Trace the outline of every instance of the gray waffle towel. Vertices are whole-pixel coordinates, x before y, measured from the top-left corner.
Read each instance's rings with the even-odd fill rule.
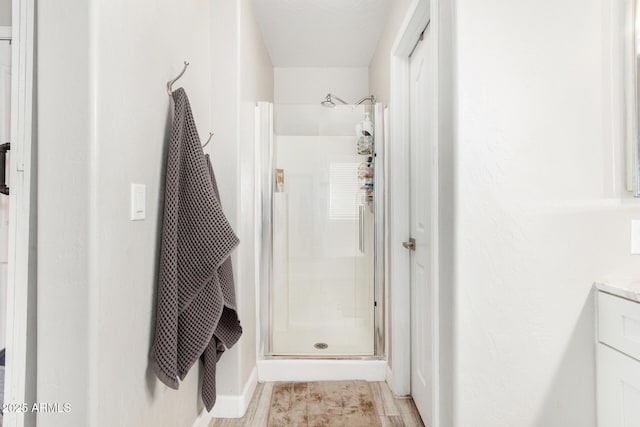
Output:
[[[150,352],[150,362],[158,378],[169,387],[177,389],[191,367],[201,357],[203,362],[202,400],[210,412],[216,400],[215,377],[216,364],[225,348],[233,346],[241,336],[242,330],[236,311],[234,283],[230,254],[239,242],[222,210],[217,187],[209,159],[203,152],[186,93],[181,88],[173,92],[175,111],[167,158],[164,209],[157,300],[155,337]]]

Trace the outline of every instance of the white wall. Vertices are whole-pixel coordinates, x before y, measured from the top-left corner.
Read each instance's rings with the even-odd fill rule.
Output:
[[[238,345],[241,352],[240,367],[240,385],[245,385],[256,366],[256,273],[255,229],[256,225],[255,185],[258,168],[255,156],[255,107],[257,101],[274,102],[274,73],[270,58],[262,39],[260,31],[252,9],[251,0],[240,0],[239,4],[240,10],[240,103],[239,110],[240,128],[239,153],[240,157],[239,180],[241,187],[239,195],[240,199],[239,221],[241,225],[238,229],[240,240],[244,243],[239,249],[239,284],[238,295],[244,331],[242,340]]]
[[[472,426],[595,426],[592,281],[599,278],[637,275],[638,258],[629,255],[630,218],[640,218],[640,204],[623,191],[623,143],[611,135],[624,135],[609,112],[621,109],[610,104],[607,22],[609,0],[555,2],[552,16],[537,2],[500,1],[489,4],[464,0],[455,2],[439,0],[439,81],[440,227],[453,242],[440,239],[441,306],[454,309],[444,321],[440,375],[446,375],[441,406],[442,425]],[[372,90],[381,100],[389,78],[374,56],[370,70]],[[527,27],[527,22],[545,22],[544,27]]]
[[[623,192],[622,141],[611,138],[605,23],[607,0],[566,0],[544,3],[534,0],[481,2],[458,0],[455,7],[457,77],[456,82],[456,203],[455,418],[456,426],[595,426],[592,281],[599,278],[638,275],[638,257],[629,255],[630,219],[640,217],[640,203]]]
[[[11,26],[12,16],[12,0],[0,0],[0,26]]]
[[[240,143],[253,145],[253,107],[248,115],[246,106],[261,98],[272,99],[272,77],[268,57],[256,42],[255,24],[244,0],[234,13],[241,17],[234,37],[215,28],[219,4],[195,1],[177,3],[165,0],[158,2],[144,1],[131,5],[123,1],[100,3],[71,2],[65,6],[41,5],[38,11],[38,63],[40,156],[39,191],[38,342],[38,398],[48,402],[71,402],[73,410],[69,415],[40,415],[39,421],[52,426],[191,426],[202,407],[199,397],[197,368],[192,370],[177,392],[162,385],[148,368],[148,353],[154,330],[155,296],[161,210],[160,198],[171,103],[164,84],[180,71],[184,59],[192,64],[179,83],[189,95],[199,132],[204,139],[210,129],[217,134],[211,144],[224,206],[241,238],[240,256],[253,251],[246,229],[239,226],[238,214],[245,206],[241,196],[253,191],[241,185]],[[223,355],[217,389],[221,394],[240,391],[255,363],[255,312],[253,276],[238,275],[238,303],[245,334],[237,348]],[[129,186],[131,182],[147,184],[147,218],[143,222],[129,222]],[[211,81],[217,71],[229,72],[243,87],[242,93],[233,85],[230,99]],[[239,54],[244,66],[236,77],[237,62],[228,60]],[[223,103],[231,103],[230,111],[220,111]],[[237,121],[223,122],[229,115]],[[240,262],[235,271],[247,266]]]
[[[223,0],[213,0],[212,5],[212,21],[213,43],[212,90],[213,130],[215,134],[210,150],[221,194],[223,206],[241,241],[233,259],[236,281],[238,309],[243,329],[243,336],[233,349],[225,353],[218,366],[218,395],[236,396],[242,393],[256,364],[255,237],[255,175],[256,171],[254,122],[255,118],[255,105],[257,101],[273,102],[274,97],[273,68],[259,31],[249,0],[230,2]]]
[[[169,389],[158,381],[148,366],[148,353],[155,326],[155,304],[162,209],[163,170],[166,154],[167,131],[172,119],[169,115],[173,104],[166,92],[165,83],[180,71],[185,60],[190,62],[190,67],[176,87],[183,86],[189,96],[199,133],[205,138],[211,126],[210,99],[210,28],[208,3],[194,1],[182,2],[178,8],[173,1],[145,1],[134,4],[117,0],[108,4],[100,2],[94,5],[95,43],[90,49],[95,68],[93,100],[96,100],[94,166],[95,211],[90,212],[95,237],[92,279],[97,290],[91,295],[94,310],[90,333],[98,338],[90,339],[93,354],[91,370],[95,370],[90,389],[95,399],[91,414],[95,417],[90,425],[190,425],[198,412],[198,370],[193,368],[178,392]],[[147,185],[147,219],[142,222],[129,221],[129,185],[133,182]]]
[[[437,133],[438,167],[438,266],[439,292],[439,364],[440,397],[439,401],[440,427],[448,427],[453,425],[454,346],[455,270],[455,217],[456,207],[455,202],[456,176],[455,150],[454,81],[454,23],[453,18],[454,0],[432,0],[431,15],[437,17],[432,28],[433,34],[437,34],[437,47],[438,63],[437,76],[438,110]]]
[[[325,99],[327,93],[331,93],[351,104],[369,95],[369,82],[368,67],[360,68],[275,68],[274,72],[275,90],[275,104],[318,104]]]
[[[88,70],[89,11],[87,2],[78,0],[67,2],[63,5],[46,2],[38,6],[37,101],[39,156],[37,184],[38,190],[38,287],[37,397],[43,401],[71,403],[73,412],[63,415],[43,415],[39,418],[51,426],[89,426],[87,394],[89,383],[89,335],[88,316],[89,288],[95,286],[89,280],[89,226],[87,209],[90,189],[90,158],[89,83],[87,73],[68,73],[59,60],[64,56],[78,69]]]
[[[369,70],[370,92],[376,95],[378,102],[388,105],[390,98],[390,57],[393,44],[396,39],[398,32],[413,1],[411,0],[393,0],[390,5],[386,22],[370,63]]]
[[[126,426],[189,425],[198,414],[197,370],[193,370],[177,392],[162,385],[148,368],[148,353],[154,326],[156,277],[161,206],[159,201],[170,107],[164,84],[181,69],[182,60],[190,60],[191,66],[181,83],[189,92],[196,120],[204,133],[209,126],[209,6],[190,1],[177,8],[173,2],[128,4],[122,3],[46,7],[39,8],[39,126],[41,157],[39,180],[41,187],[39,237],[38,397],[48,401],[70,401],[73,412],[68,415],[39,415],[39,421],[48,425],[81,426],[121,425]],[[140,222],[128,221],[130,182],[144,183],[147,187],[147,220]],[[70,68],[89,72],[69,73]],[[173,28],[169,34],[163,27]]]

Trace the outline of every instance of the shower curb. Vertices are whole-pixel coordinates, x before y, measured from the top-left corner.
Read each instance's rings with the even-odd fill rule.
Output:
[[[261,360],[257,361],[258,381],[263,382],[290,381],[329,381],[352,380],[379,381],[385,381],[387,370],[387,362],[383,360],[350,360],[296,359],[281,359],[279,360]]]

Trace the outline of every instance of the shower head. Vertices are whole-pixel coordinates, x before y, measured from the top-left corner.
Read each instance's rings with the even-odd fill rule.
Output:
[[[326,99],[321,102],[322,107],[333,108],[337,105],[334,99],[347,106],[347,102],[336,96],[329,93],[328,93],[325,98]]]
[[[330,95],[327,95],[326,99],[321,102],[321,105],[324,107],[330,108],[334,108],[336,105],[332,100]]]

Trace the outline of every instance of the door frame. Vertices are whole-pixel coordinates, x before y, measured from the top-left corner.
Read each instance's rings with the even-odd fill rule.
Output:
[[[401,244],[410,237],[410,164],[409,151],[410,123],[409,119],[410,105],[409,83],[410,79],[410,56],[424,29],[430,24],[433,47],[431,57],[434,70],[432,80],[434,97],[433,102],[433,130],[436,143],[434,155],[437,161],[438,121],[438,65],[438,0],[414,0],[402,25],[391,51],[390,124],[390,149],[389,210],[390,214],[389,231],[389,280],[391,296],[390,309],[390,366],[387,376],[387,381],[394,395],[402,396],[411,395],[411,314],[409,309],[411,300],[410,279],[410,253]],[[440,420],[440,384],[439,367],[440,341],[438,263],[438,227],[432,227],[434,259],[432,312],[434,329],[433,334],[433,425],[438,427]],[[438,173],[434,170],[432,220],[436,225],[438,221]]]
[[[34,23],[35,9],[34,0],[12,0],[12,58],[11,143],[10,170],[12,175],[10,201],[9,246],[9,261],[7,291],[7,334],[6,365],[11,368],[5,372],[5,402],[32,404],[36,399],[35,304],[36,300],[35,241],[35,191],[31,191],[35,184],[36,168],[33,125],[33,96],[35,27]],[[3,422],[5,427],[18,427],[35,425],[35,415],[29,412],[6,412]]]

